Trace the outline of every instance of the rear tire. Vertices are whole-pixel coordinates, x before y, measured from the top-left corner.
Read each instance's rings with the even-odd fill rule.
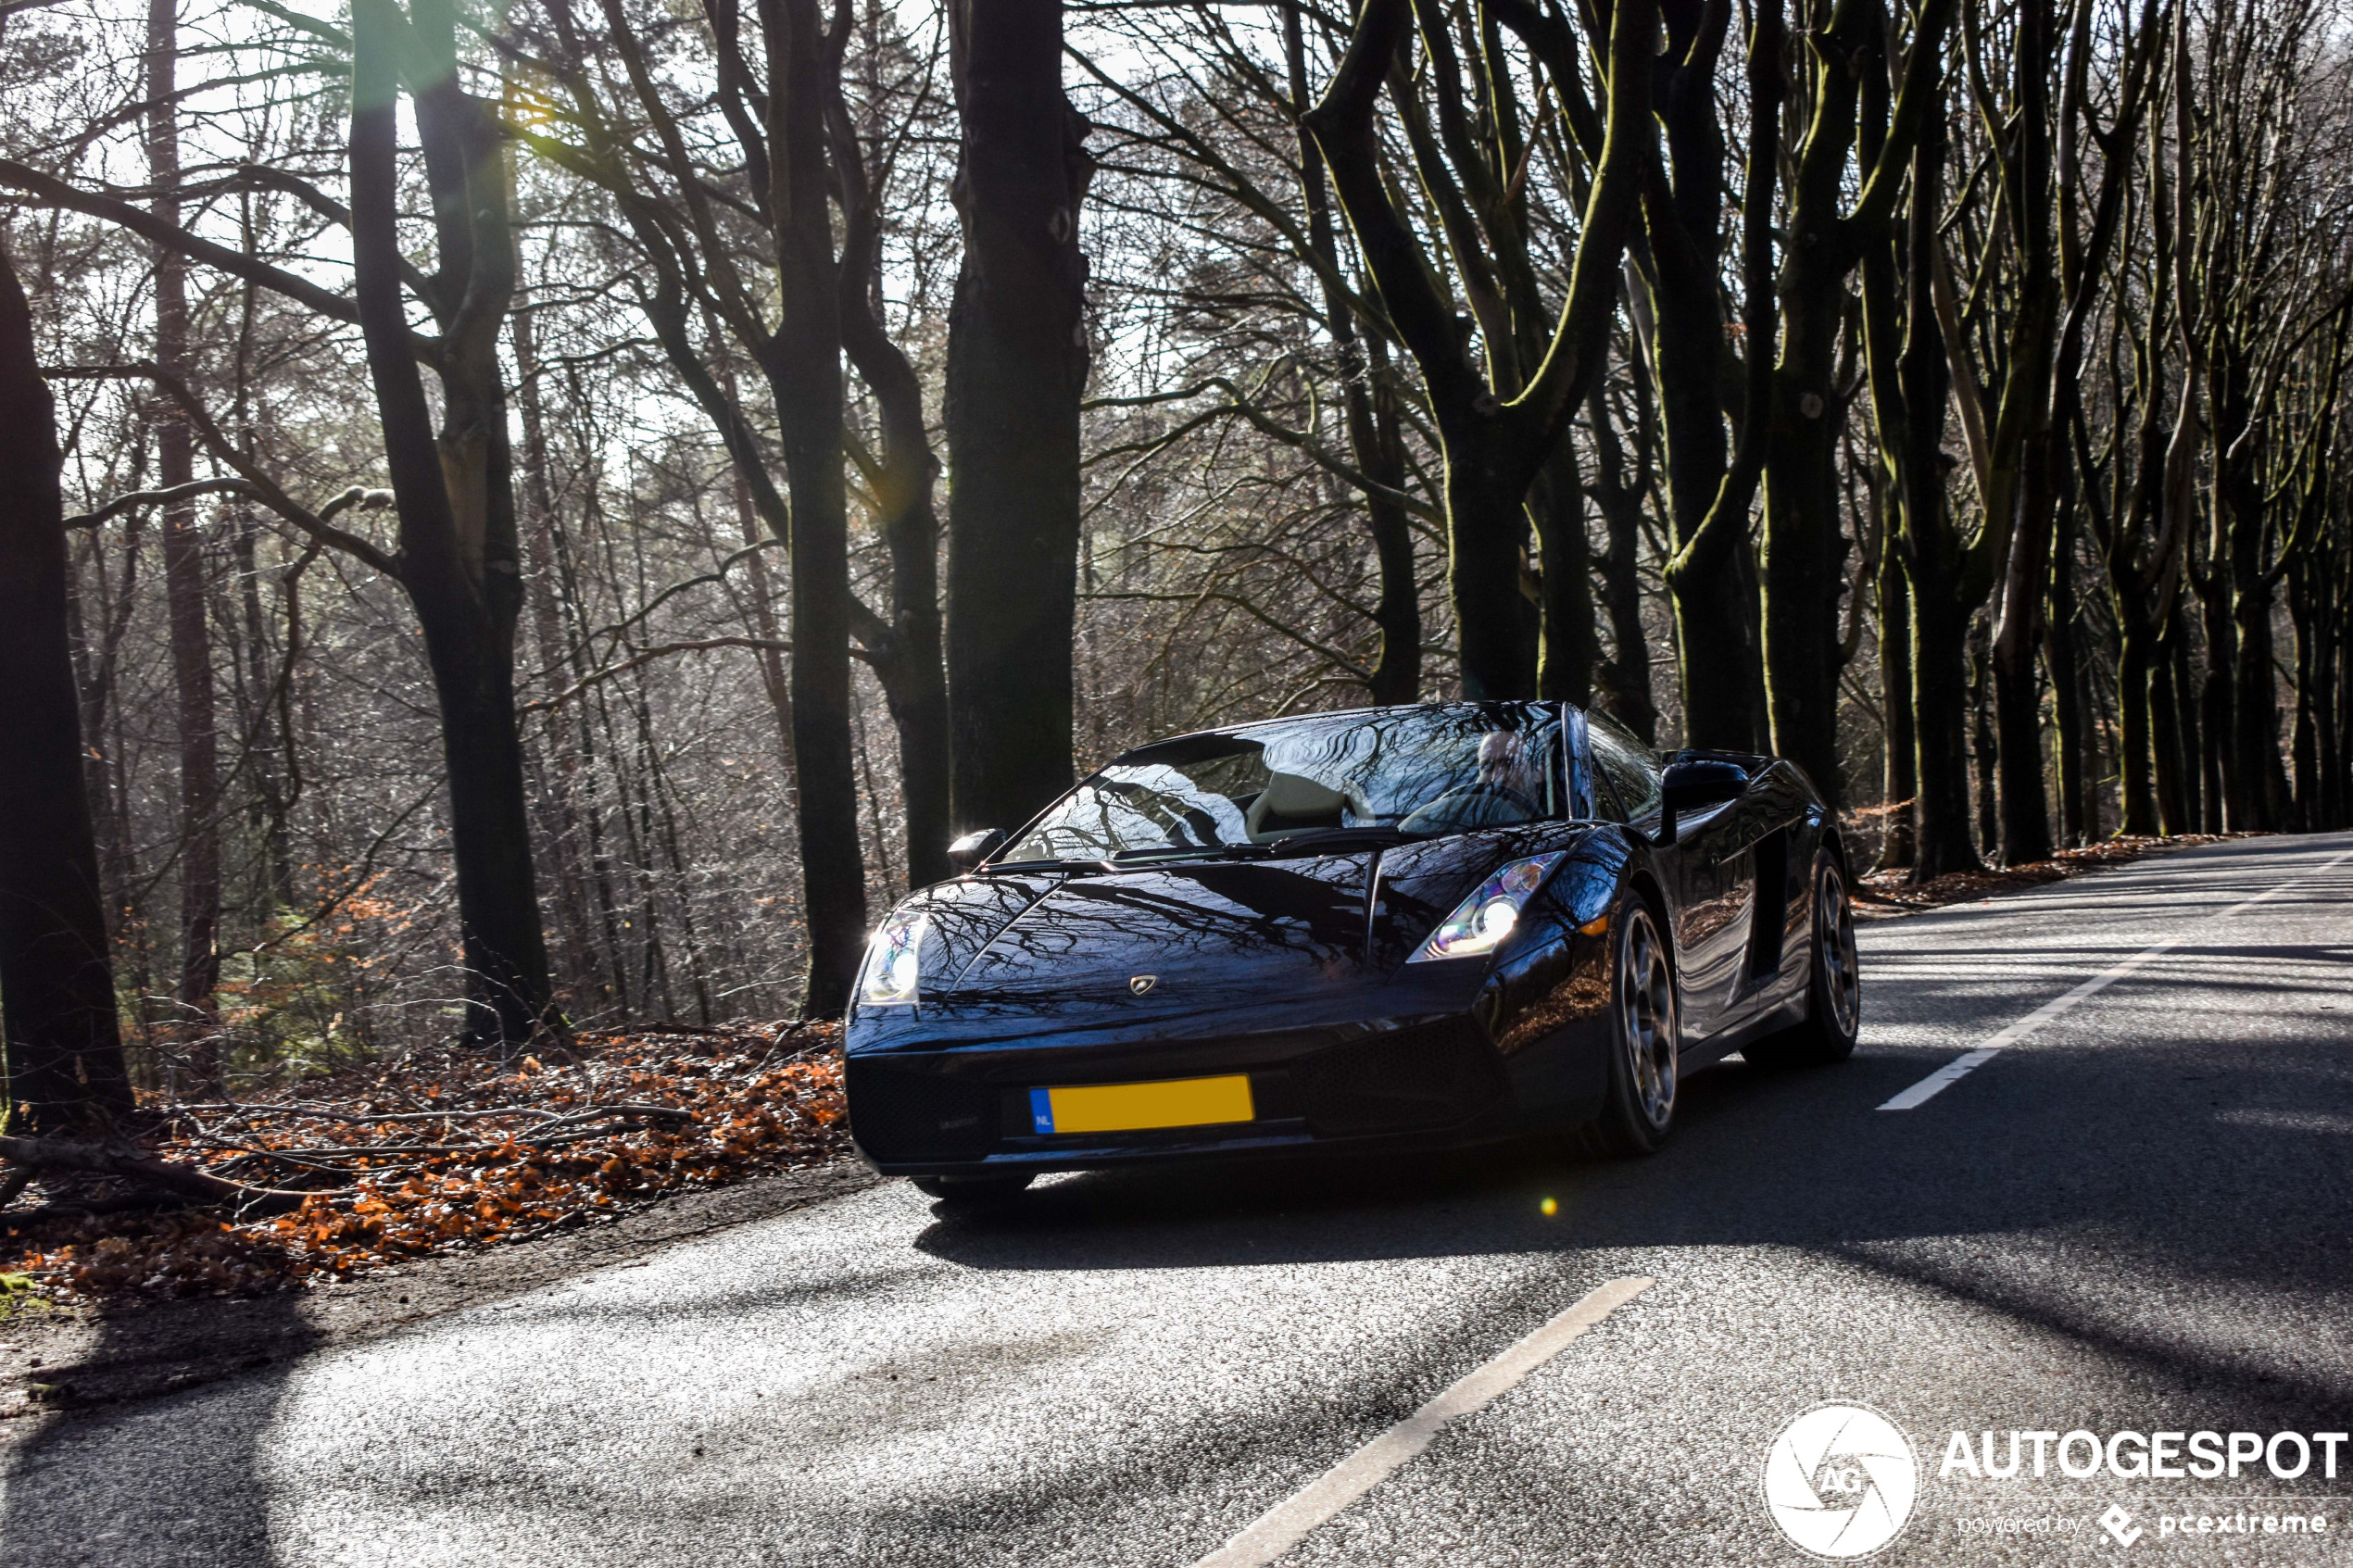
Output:
[[[1629,893],[1613,918],[1611,1022],[1607,1083],[1602,1110],[1583,1131],[1579,1142],[1591,1153],[1622,1158],[1649,1156],[1662,1147],[1671,1130],[1679,1081],[1680,1018],[1670,956],[1649,905]]]
[[[1856,1048],[1860,1019],[1860,984],[1851,905],[1842,872],[1827,849],[1818,852],[1814,871],[1807,994],[1808,1015],[1804,1022],[1743,1048],[1743,1055],[1752,1064],[1772,1067],[1831,1065],[1846,1060]]]
[[[912,1178],[913,1187],[942,1204],[957,1210],[979,1210],[1002,1205],[1018,1197],[1034,1181],[1034,1173],[1003,1175],[921,1177]]]

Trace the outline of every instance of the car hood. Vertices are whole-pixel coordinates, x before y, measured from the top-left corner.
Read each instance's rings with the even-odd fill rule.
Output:
[[[1362,977],[1366,920],[1365,883],[1372,855],[1361,854],[1265,862],[1209,861],[1069,874],[1044,887],[950,975],[945,953],[937,996],[944,1002],[1071,1004],[1095,1000],[1118,1008],[1217,1007],[1288,988],[1324,986]]]
[[[916,899],[931,922],[923,961],[925,1000],[946,1005],[1100,1007],[1132,1015],[1305,999],[1315,993],[1381,984],[1434,927],[1503,859],[1560,846],[1566,823],[1466,834],[1373,850],[1260,860],[1204,860],[1039,874],[1002,872],[939,885]]]

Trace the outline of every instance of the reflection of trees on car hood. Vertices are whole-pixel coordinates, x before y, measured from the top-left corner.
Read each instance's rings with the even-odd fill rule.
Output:
[[[942,964],[938,993],[950,999],[998,999],[1028,993],[1062,998],[1096,994],[1125,1002],[1130,976],[1150,972],[1163,977],[1159,993],[1174,1005],[1200,1006],[1219,999],[1174,981],[1189,972],[1214,973],[1252,994],[1287,984],[1309,985],[1363,974],[1365,957],[1365,880],[1373,856],[1368,852],[1273,862],[1199,863],[1068,876],[993,935],[952,977]],[[1229,961],[1239,953],[1256,960],[1245,971],[1235,972]]]
[[[930,917],[923,964],[926,998],[952,1002],[1056,1000],[1098,995],[1115,1008],[1184,1008],[1266,999],[1289,987],[1304,988],[1349,980],[1378,983],[1396,969],[1440,919],[1500,862],[1559,840],[1557,827],[1530,827],[1268,860],[1197,860],[1060,872],[1001,872],[940,884],[904,909]],[[1126,989],[1127,979],[1143,972],[1161,977],[1149,1003],[1138,1002]],[[1184,982],[1193,973],[1217,977],[1215,993]],[[1253,961],[1238,971],[1230,960],[1244,955]]]

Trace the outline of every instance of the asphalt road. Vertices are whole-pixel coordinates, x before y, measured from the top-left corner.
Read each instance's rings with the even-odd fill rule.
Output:
[[[2012,1431],[2320,1433],[2353,1426],[2353,834],[2216,845],[2006,899],[1866,926],[1865,1044],[1843,1067],[1770,1075],[1737,1063],[1691,1079],[1669,1148],[1642,1163],[1582,1162],[1528,1147],[1450,1160],[1057,1178],[1004,1218],[949,1221],[895,1183],[409,1332],[178,1396],[65,1418],[18,1450],[5,1485],[0,1563],[1192,1565],[1523,1336],[1610,1281],[1653,1281],[1275,1560],[1302,1564],[1803,1563],[1768,1512],[1760,1483],[1776,1434],[1820,1401],[1863,1401],[1906,1434],[1918,1458],[1918,1496],[1881,1562],[2353,1562],[2353,1446],[2339,1452],[2341,1478],[2273,1479],[2260,1462],[2213,1481],[1944,1474],[1949,1434]],[[2034,1010],[2167,937],[2179,941],[1911,1110],[1876,1108]],[[2324,1535],[2262,1534],[2262,1516],[2323,1516]],[[2255,1519],[2255,1533],[2195,1534],[2199,1516]],[[2112,1503],[2130,1515],[2128,1547],[2095,1522]]]

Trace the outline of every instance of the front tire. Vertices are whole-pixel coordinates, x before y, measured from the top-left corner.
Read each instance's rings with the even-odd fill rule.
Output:
[[[1617,1157],[1645,1157],[1662,1147],[1671,1130],[1679,1081],[1680,1020],[1670,955],[1648,905],[1629,895],[1614,919],[1610,1049],[1604,1107],[1581,1140],[1592,1152]]]
[[[976,1210],[1002,1205],[1018,1197],[1034,1181],[1034,1173],[1025,1173],[1014,1175],[918,1177],[910,1179],[916,1189],[943,1205],[957,1210]]]
[[[1809,1013],[1804,1022],[1744,1048],[1743,1055],[1759,1066],[1786,1067],[1835,1064],[1849,1058],[1856,1046],[1860,1018],[1859,970],[1851,904],[1843,876],[1832,856],[1825,849],[1816,859],[1807,994]]]

